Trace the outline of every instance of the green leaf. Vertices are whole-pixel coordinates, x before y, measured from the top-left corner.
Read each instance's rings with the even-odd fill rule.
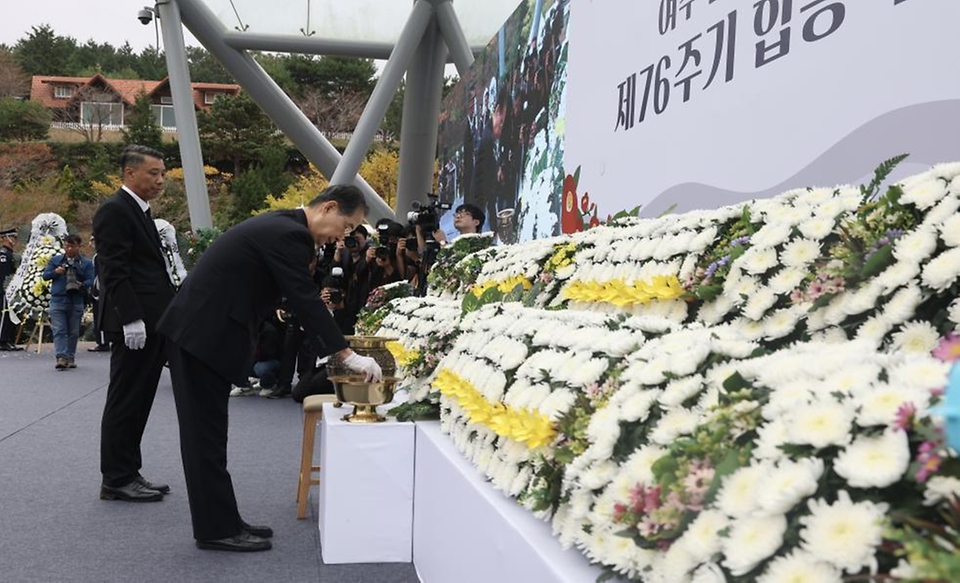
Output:
[[[676,458],[668,454],[658,459],[652,466],[651,470],[657,483],[665,485],[673,482],[676,472],[679,468],[679,463]]]
[[[750,382],[745,379],[739,372],[735,372],[723,381],[723,387],[729,394],[743,389],[749,388],[752,386]]]
[[[462,301],[462,311],[464,315],[475,311],[479,309],[481,305],[479,299],[472,293],[467,293],[464,297]]]
[[[711,284],[713,285],[701,286],[696,290],[695,295],[701,300],[705,302],[713,301],[715,299],[721,294],[723,288],[721,284]]]
[[[862,196],[862,203],[866,203],[877,194],[882,183],[897,165],[909,156],[909,154],[901,154],[883,162],[875,169],[873,180],[866,186],[861,185],[860,189]]]
[[[577,186],[579,185],[579,179],[581,171],[581,166],[578,166],[573,176],[574,181]]]
[[[892,245],[885,245],[872,255],[866,262],[861,269],[860,276],[865,279],[872,277],[880,273],[894,262],[893,250]]]
[[[741,452],[737,449],[732,449],[726,455],[721,462],[717,465],[714,477],[704,499],[707,500],[713,500],[721,487],[723,477],[732,474],[741,466],[740,457]]]
[[[503,297],[503,293],[495,287],[491,287],[482,293],[478,300],[480,306],[481,306],[502,301]]]
[[[503,302],[518,302],[522,300],[525,291],[522,284],[518,284],[509,292],[503,296]]]

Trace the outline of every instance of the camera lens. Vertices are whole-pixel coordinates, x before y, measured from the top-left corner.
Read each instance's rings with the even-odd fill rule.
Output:
[[[406,249],[413,251],[418,251],[418,241],[417,237],[408,237],[406,240]]]
[[[390,251],[388,247],[384,246],[378,246],[375,250],[375,257],[383,259],[388,259],[390,255]]]
[[[337,289],[331,289],[329,293],[330,302],[335,304],[339,303],[343,301],[343,294],[341,290]]]
[[[344,237],[344,243],[345,247],[350,248],[354,248],[358,246],[358,241],[356,237],[352,235],[347,235],[349,236]]]

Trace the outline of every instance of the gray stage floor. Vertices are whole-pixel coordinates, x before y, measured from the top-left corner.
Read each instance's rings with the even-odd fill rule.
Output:
[[[301,407],[292,401],[247,397],[231,399],[229,464],[242,514],[249,523],[270,525],[275,531],[273,551],[245,554],[199,551],[193,544],[180,455],[175,411],[169,377],[164,373],[143,442],[144,475],[151,480],[169,483],[173,491],[160,503],[137,504],[99,501],[99,425],[108,379],[109,353],[88,353],[82,342],[75,370],[55,371],[51,345],[44,345],[42,352],[0,352],[0,582],[99,581],[230,581],[417,582],[417,577],[411,564],[325,565],[321,562],[316,512],[317,488],[312,489],[309,517],[297,521],[295,500],[302,427]]]

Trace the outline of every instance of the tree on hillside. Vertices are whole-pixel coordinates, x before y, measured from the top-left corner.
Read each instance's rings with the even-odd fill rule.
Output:
[[[142,50],[138,55],[134,54],[132,48],[127,44],[119,50],[121,57],[121,62],[132,61],[133,67],[138,73],[140,79],[151,80],[161,80],[167,77],[167,70],[166,66],[165,53],[161,51],[157,52],[153,47],[148,47]]]
[[[198,127],[205,154],[209,160],[232,162],[234,169],[234,176],[240,174],[244,163],[259,161],[264,149],[281,143],[281,138],[274,125],[255,102],[244,93],[234,97],[224,97],[216,100],[209,110],[198,113]]]
[[[51,114],[44,106],[36,102],[19,100],[9,96],[0,99],[0,141],[17,141],[42,140],[47,138],[49,131],[51,119]]]
[[[224,68],[208,51],[200,47],[186,47],[187,58],[192,82],[217,83],[232,83],[236,82]]]
[[[14,52],[20,66],[27,75],[72,75],[69,67],[70,59],[77,47],[76,41],[71,37],[63,37],[56,34],[49,25],[44,24],[38,27],[32,27],[31,33],[17,42]]]
[[[0,97],[4,97],[8,96],[19,97],[29,95],[30,89],[30,78],[26,75],[18,64],[12,52],[8,51],[0,50]]]
[[[146,94],[142,91],[138,95],[134,104],[130,109],[125,120],[126,126],[123,130],[124,144],[138,144],[148,146],[155,149],[160,149],[162,145],[162,129],[158,123],[150,101]]]
[[[346,92],[370,94],[375,84],[374,76],[377,70],[372,59],[327,56],[318,58],[310,55],[293,54],[286,58],[286,67],[293,82],[304,92],[311,89],[334,95]]]

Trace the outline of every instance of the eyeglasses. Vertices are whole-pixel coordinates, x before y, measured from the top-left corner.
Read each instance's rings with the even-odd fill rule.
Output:
[[[454,216],[465,216],[463,215],[469,216],[473,218],[472,214],[468,211],[464,210],[458,210],[460,211],[455,211]]]

